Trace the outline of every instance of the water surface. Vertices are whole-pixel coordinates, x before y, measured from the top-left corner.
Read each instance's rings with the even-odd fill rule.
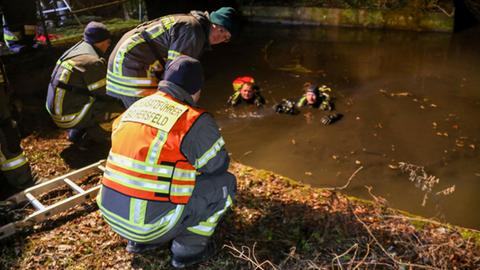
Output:
[[[274,171],[289,177],[320,187],[342,186],[358,167],[363,166],[345,192],[365,198],[371,198],[364,186],[371,186],[373,194],[384,197],[391,206],[429,217],[473,228],[480,228],[480,215],[478,215],[480,178],[479,154],[480,140],[480,49],[479,31],[473,30],[459,34],[372,30],[307,26],[290,26],[253,24],[244,28],[241,36],[230,44],[216,47],[202,58],[206,71],[206,79],[201,104],[214,113],[233,158],[245,164]],[[332,126],[323,126],[319,119],[327,113],[317,110],[304,110],[297,116],[275,114],[271,107],[283,98],[299,98],[303,83],[307,81],[330,86],[335,97],[336,110],[345,116]],[[268,103],[264,109],[257,111],[251,108],[227,109],[224,104],[232,91],[231,82],[238,75],[250,75],[255,77]],[[440,179],[433,187],[423,207],[424,192],[409,180],[409,175],[396,168],[400,161],[424,167],[426,173]],[[435,195],[439,192],[455,185],[455,191],[449,195]]]

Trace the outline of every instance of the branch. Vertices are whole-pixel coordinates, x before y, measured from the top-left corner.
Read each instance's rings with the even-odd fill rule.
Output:
[[[378,240],[373,234],[369,227],[361,220],[355,212],[351,209],[352,214],[353,214],[358,222],[360,222],[365,229],[373,240],[374,240],[377,245],[388,258],[397,265],[400,265],[412,267],[413,269],[417,268],[428,269],[436,269],[436,268],[429,266],[416,264],[408,263],[404,263],[397,260],[384,248]]]
[[[438,9],[443,13],[449,17],[452,17],[453,16],[455,12],[455,8],[453,6],[451,13],[449,13],[444,9],[440,6],[436,4],[433,4],[433,8],[434,7]]]
[[[346,189],[350,184],[353,179],[359,171],[363,169],[363,166],[361,166],[351,175],[346,184],[340,187],[333,187],[321,188],[324,190],[333,191],[337,191]]]
[[[274,270],[278,270],[278,268],[274,266],[271,262],[267,260],[261,263],[259,263],[259,262],[255,255],[255,249],[256,241],[253,245],[252,249],[251,251],[249,247],[245,246],[241,246],[241,251],[239,250],[231,243],[231,245],[226,245],[222,246],[231,249],[230,254],[235,257],[246,261],[252,264],[255,267],[252,269],[256,269],[265,270],[262,266],[265,264],[270,265]]]

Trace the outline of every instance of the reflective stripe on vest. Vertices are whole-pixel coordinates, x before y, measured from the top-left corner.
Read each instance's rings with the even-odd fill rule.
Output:
[[[47,102],[46,107],[48,112],[51,116],[53,120],[58,127],[67,129],[74,127],[81,122],[83,118],[87,115],[95,100],[93,97],[89,97],[89,101],[82,107],[80,111],[71,114],[63,115],[63,103],[65,95],[68,90],[62,88],[57,86],[55,89],[55,94],[53,103],[53,112],[51,112]],[[61,72],[59,76],[58,81],[66,85],[68,85],[70,78],[75,66],[75,62],[71,60],[64,61],[57,61],[56,64],[61,66],[62,68]],[[98,87],[102,87],[102,80],[101,80],[88,86],[88,89],[94,90]]]
[[[145,224],[141,212],[145,211],[146,205],[145,201],[140,199],[132,198],[130,205],[130,215],[128,220],[107,210],[102,204],[102,199],[100,195],[102,192],[100,191],[97,197],[97,203],[106,221],[112,228],[116,232],[125,238],[142,243],[151,241],[160,237],[170,230],[176,225],[184,210],[184,205],[178,205],[164,216],[154,223],[149,224]],[[140,213],[136,212],[140,210]]]
[[[66,90],[60,88],[56,88],[54,110],[55,108],[55,113],[52,113],[49,109],[47,104],[46,108],[56,125],[61,128],[71,128],[77,125],[87,114],[92,106],[95,100],[93,97],[90,97],[88,103],[84,105],[80,111],[76,113],[66,115],[62,115],[63,99]],[[61,114],[57,114],[58,111]]]
[[[173,60],[180,56],[180,52],[173,50],[169,50],[168,53],[167,59],[169,60]]]
[[[187,161],[185,156],[180,151],[180,146],[184,136],[203,111],[181,103],[160,92],[142,99],[133,104],[121,117],[116,131],[112,132],[112,149],[109,155],[102,183],[106,186],[124,194],[140,199],[162,201],[168,201],[178,204],[186,204],[190,198],[195,186],[196,172],[195,168]]]
[[[22,153],[10,159],[6,159],[2,153],[2,157],[0,160],[0,170],[3,171],[8,171],[13,170],[22,166],[28,162],[27,158],[26,157],[23,152]]]
[[[96,82],[90,84],[86,87],[91,91],[93,91],[106,85],[106,79],[104,79],[106,78],[102,79]]]
[[[151,95],[157,91],[158,84],[156,80],[151,78],[145,77],[135,77],[123,76],[109,70],[108,69],[106,80],[107,78],[106,89],[107,91],[119,94],[126,96],[141,97]]]
[[[127,54],[133,49],[146,41],[141,37],[141,31],[136,33],[135,33],[124,41],[120,46],[114,58],[113,68],[113,72],[120,75],[123,74],[123,63]],[[161,24],[155,24],[145,30],[153,40],[172,27],[175,23],[174,16],[165,16],[160,19]]]
[[[195,161],[195,168],[198,169],[202,167],[206,164],[207,164],[209,160],[215,156],[216,156],[217,152],[221,150],[225,143],[223,137],[220,137],[212,146],[212,147],[203,154],[200,158]]]

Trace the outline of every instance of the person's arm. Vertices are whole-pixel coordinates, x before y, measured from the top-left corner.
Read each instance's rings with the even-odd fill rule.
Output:
[[[96,96],[102,96],[100,97],[106,96],[106,78],[107,68],[105,59],[101,58],[95,59],[90,59],[85,66],[85,70],[83,73],[83,77],[85,85],[88,89],[90,94]]]
[[[201,173],[207,175],[221,174],[227,171],[229,164],[229,157],[227,152],[224,147],[225,143],[219,131],[219,129],[212,116],[206,113],[199,117],[190,130],[185,136],[182,142],[181,151],[187,158],[190,163]]]
[[[227,101],[227,104],[233,107],[239,104],[240,100],[241,100],[240,96],[240,92],[236,91],[238,92],[233,93],[229,98]]]
[[[304,96],[302,96],[298,101],[296,104],[296,107],[299,108],[303,107],[305,105],[306,101],[306,97]]]
[[[186,55],[194,58],[199,59],[202,53],[205,46],[206,39],[205,34],[201,26],[196,24],[180,24],[178,25],[174,25],[171,30],[171,42],[167,52],[168,54],[167,63],[173,60],[177,57],[181,55]]]

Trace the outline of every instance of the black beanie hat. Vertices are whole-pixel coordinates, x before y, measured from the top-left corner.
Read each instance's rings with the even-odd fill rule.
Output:
[[[224,27],[229,31],[233,38],[234,35],[235,36],[238,30],[238,24],[236,15],[236,11],[234,8],[230,7],[223,7],[211,13],[210,14],[210,21],[215,24],[220,25]]]
[[[109,39],[111,36],[109,31],[105,25],[99,22],[91,21],[93,22],[88,23],[84,31],[84,35],[83,37],[86,43],[93,44]]]
[[[195,94],[199,90],[202,88],[204,82],[203,73],[203,69],[201,63],[197,60],[191,57],[185,55],[181,55],[170,62],[164,74],[164,80],[171,82],[177,85],[191,95]]]
[[[306,92],[305,90],[306,94],[307,92],[311,92],[318,96],[320,92],[318,86],[316,85],[310,85],[306,88]]]

